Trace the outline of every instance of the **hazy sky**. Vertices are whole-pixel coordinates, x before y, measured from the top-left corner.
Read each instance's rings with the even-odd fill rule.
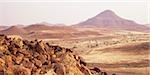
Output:
[[[41,0],[43,1],[37,0],[0,0],[0,25],[10,25],[23,24],[27,25],[30,24],[43,22],[54,23],[54,24],[57,23],[71,24],[75,24],[79,22],[83,21],[96,15],[105,10],[109,9],[113,11],[118,15],[124,18],[136,21],[136,22],[141,24],[145,24],[149,23],[148,7],[148,3],[147,0],[75,0],[77,1],[71,0],[60,0],[62,1],[57,0],[53,1],[47,0]]]

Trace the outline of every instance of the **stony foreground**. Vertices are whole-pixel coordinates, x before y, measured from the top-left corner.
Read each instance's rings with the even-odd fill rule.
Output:
[[[97,67],[91,68],[90,69],[86,67],[86,63],[82,60],[80,59],[82,58],[74,54],[72,50],[65,48],[61,48],[63,47],[48,45],[50,44],[41,41],[35,40],[33,41],[23,40],[19,38],[8,38],[8,37],[4,35],[0,35],[0,75],[107,75],[106,72],[100,72],[102,71],[98,68]]]

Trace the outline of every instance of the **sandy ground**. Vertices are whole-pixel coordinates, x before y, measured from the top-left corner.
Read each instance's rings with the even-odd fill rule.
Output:
[[[136,32],[121,31],[117,32],[113,32],[105,33],[105,35],[97,36],[80,37],[71,39],[52,40],[45,39],[47,40],[45,41],[49,41],[49,43],[54,45],[58,45],[69,48],[73,49],[78,55],[82,56],[84,60],[88,63],[97,64],[99,64],[99,67],[111,74],[114,73],[115,73],[118,75],[149,75],[149,71],[150,67],[149,63],[150,59],[150,40],[149,38],[150,34],[148,33]]]

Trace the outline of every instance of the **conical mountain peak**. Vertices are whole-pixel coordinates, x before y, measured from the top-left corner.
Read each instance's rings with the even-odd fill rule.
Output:
[[[102,12],[99,14],[95,16],[97,17],[119,17],[111,10],[106,10]]]
[[[115,14],[112,10],[111,10],[106,10],[101,13],[104,13]]]
[[[92,27],[90,26],[94,27],[109,28],[126,29],[131,30],[137,30],[138,27],[139,30],[142,29],[140,30],[147,29],[146,27],[142,26],[131,20],[128,20],[120,17],[113,12],[114,11],[108,10],[106,10],[97,15],[93,17],[88,19],[85,21],[81,22],[78,24],[76,25],[81,26],[88,27],[88,26]]]

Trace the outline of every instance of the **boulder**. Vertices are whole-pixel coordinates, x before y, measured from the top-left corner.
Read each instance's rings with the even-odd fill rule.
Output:
[[[17,75],[31,75],[31,70],[22,66],[17,66],[16,68],[15,66],[14,74]]]
[[[3,72],[4,70],[5,62],[1,57],[0,59],[0,72]],[[1,75],[1,74],[0,73],[0,75]]]

